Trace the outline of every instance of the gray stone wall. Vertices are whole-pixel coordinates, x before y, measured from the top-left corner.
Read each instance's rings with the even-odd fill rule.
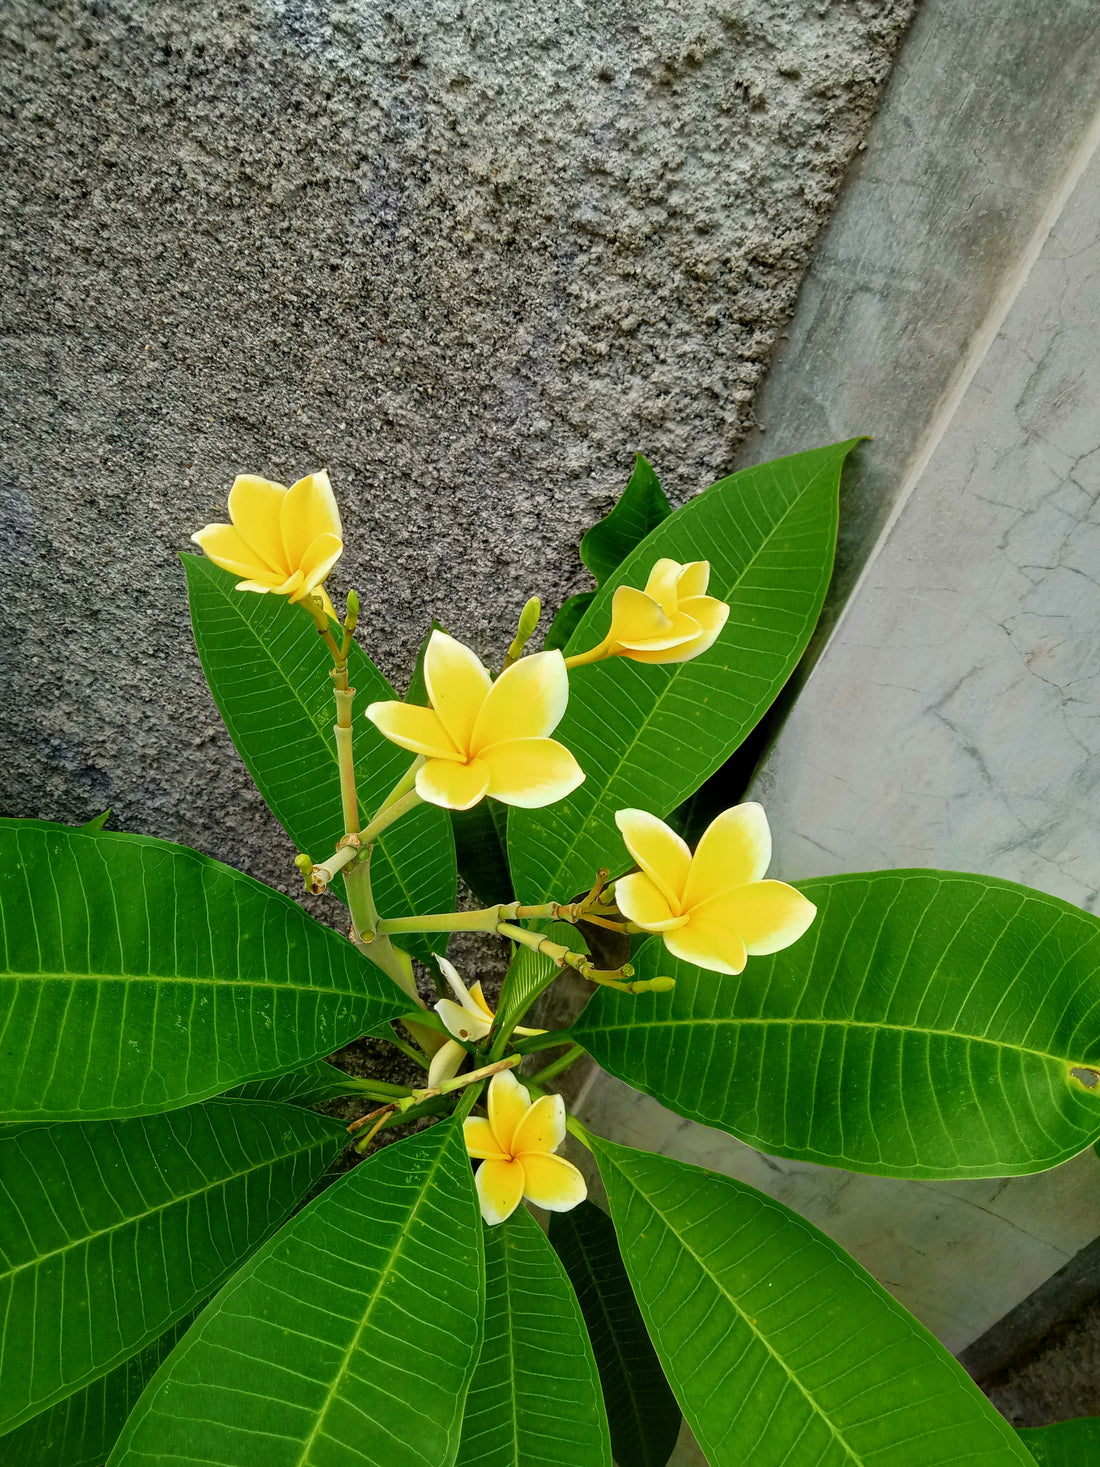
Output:
[[[678,500],[721,475],[752,420],[753,396],[850,157],[858,146],[916,0],[604,0],[600,5],[351,0],[84,0],[9,0],[0,13],[3,423],[0,427],[0,556],[3,562],[0,812],[78,821],[113,805],[118,827],[185,841],[286,887],[288,849],[254,793],[207,696],[190,640],[177,553],[193,529],[221,515],[232,475],[243,469],[286,480],[327,464],[343,508],[349,547],[331,583],[363,593],[365,644],[399,685],[431,615],[487,654],[501,648],[528,593],[557,599],[584,585],[575,542],[621,489],[635,450],[645,450]]]

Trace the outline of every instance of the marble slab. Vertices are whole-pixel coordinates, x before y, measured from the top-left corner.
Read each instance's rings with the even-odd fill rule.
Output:
[[[915,865],[982,871],[1038,887],[1096,911],[1100,850],[1100,166],[1100,13],[1094,5],[976,4],[965,11],[931,0],[922,10],[890,86],[862,175],[853,179],[837,220],[838,240],[824,240],[769,391],[786,406],[745,454],[748,462],[863,430],[879,433],[856,496],[866,512],[848,542],[843,601],[835,601],[830,633],[750,790],[767,807],[775,838],[773,874],[786,877]],[[775,1159],[680,1119],[611,1078],[593,1071],[578,1101],[580,1116],[607,1135],[735,1175],[788,1204],[843,1244],[954,1351],[962,1351],[1100,1235],[1100,1161],[1092,1151],[1040,1177],[932,1183],[866,1177]],[[969,207],[974,233],[996,245],[958,278]],[[980,87],[1009,89],[1010,101],[971,96]],[[683,1467],[701,1460],[686,1443],[674,1462]],[[1017,159],[994,123],[1019,135]],[[1059,88],[1069,71],[1083,79],[1070,96]],[[1023,26],[1036,26],[1030,71]],[[939,201],[912,188],[935,179]],[[1009,211],[989,229],[985,210]]]

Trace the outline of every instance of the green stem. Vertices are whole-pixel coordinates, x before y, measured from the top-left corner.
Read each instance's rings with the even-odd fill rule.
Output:
[[[361,840],[364,845],[372,843],[383,830],[421,803],[422,799],[414,787],[398,799],[391,805],[380,810],[361,834]]]
[[[346,662],[339,666],[344,687],[334,667],[332,675],[336,684],[334,691],[337,709],[337,720],[334,729],[338,761],[344,829],[345,835],[358,833],[360,829],[359,806],[353,756],[352,706],[356,689],[346,687]]]
[[[399,799],[415,786],[415,782],[418,771],[426,762],[426,756],[419,755],[414,760],[406,772],[380,806],[376,814],[380,814],[391,807]]]
[[[567,1052],[538,1072],[530,1078],[532,1083],[544,1083],[560,1074],[585,1055],[585,1051],[578,1045],[572,1045]]]
[[[429,1068],[429,1062],[422,1053],[418,1051],[392,1032],[386,1037],[388,1042],[392,1044],[421,1067],[425,1069]],[[407,1096],[412,1094],[411,1088],[406,1088],[403,1093]]]
[[[384,919],[380,921],[378,931],[388,934],[467,931],[493,933],[497,932],[499,923],[506,917],[515,916],[516,902],[473,911]]]

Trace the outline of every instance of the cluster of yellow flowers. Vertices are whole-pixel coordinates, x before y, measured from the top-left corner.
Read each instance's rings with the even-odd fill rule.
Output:
[[[686,661],[712,646],[728,618],[729,605],[706,594],[710,564],[659,559],[642,590],[623,585],[613,593],[610,630],[595,648],[567,659],[556,649],[521,658],[494,680],[474,652],[444,632],[433,632],[425,652],[424,673],[429,708],[397,701],[373,702],[365,714],[387,739],[420,757],[414,785],[422,800],[453,810],[467,810],[487,796],[517,807],[536,808],[560,801],[586,778],[572,751],[551,737],[567,708],[569,670],[615,656],[655,665]],[[672,955],[721,974],[740,974],[749,956],[774,953],[798,940],[812,923],[816,909],[799,891],[782,882],[763,879],[772,855],[769,827],[761,805],[746,802],[716,817],[693,852],[666,823],[642,809],[620,810],[615,819],[638,871],[615,882],[615,902],[633,930],[659,934]],[[210,524],[192,537],[214,563],[242,578],[236,589],[285,595],[295,602],[318,596],[328,617],[336,616],[322,584],[344,549],[341,520],[326,472],[321,471],[288,487],[253,476],[238,476],[227,501],[232,524]],[[481,1159],[476,1181],[486,1222],[502,1222],[524,1197],[542,1207],[564,1211],[584,1198],[585,1185],[577,1169],[554,1153],[565,1136],[565,1110],[560,1096],[531,1097],[509,1071],[493,1075],[488,1094],[488,1119],[468,1118],[465,1133],[470,1156]],[[435,1054],[428,1083],[436,1085],[455,1076],[467,1051],[459,1041],[486,1037],[495,1018],[477,983],[468,991],[451,964],[439,961],[456,1000],[441,999],[435,1008],[454,1039]]]

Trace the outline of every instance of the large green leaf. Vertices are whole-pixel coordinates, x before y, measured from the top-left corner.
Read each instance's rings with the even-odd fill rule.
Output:
[[[226,1092],[226,1098],[290,1103],[307,1106],[353,1094],[361,1088],[356,1079],[337,1067],[325,1061],[317,1061],[301,1069],[266,1079],[247,1082]]]
[[[841,1249],[797,1215],[742,1183],[683,1163],[592,1138],[630,1280],[670,1383],[711,1467],[861,1467],[1006,1467],[1029,1460],[1015,1434],[945,1349]]]
[[[748,469],[721,481],[659,524],[606,581],[569,643],[573,654],[595,645],[608,630],[612,594],[617,584],[644,585],[655,560],[665,556],[683,562],[706,558],[711,563],[710,594],[731,604],[729,620],[714,646],[688,663],[650,667],[619,657],[578,669],[571,677],[569,707],[554,735],[572,750],[586,774],[585,782],[565,800],[539,810],[513,810],[509,820],[509,853],[516,891],[522,901],[566,900],[589,886],[600,865],[622,871],[628,860],[613,818],[617,808],[640,806],[662,817],[677,806],[736,749],[769,707],[798,661],[815,625],[831,571],[835,543],[839,476],[855,440]]]
[[[265,801],[299,850],[319,861],[331,854],[343,831],[334,725],[331,659],[308,614],[282,597],[235,592],[236,579],[202,556],[185,555],[184,560],[195,639],[204,673],[231,737]],[[374,895],[383,917],[452,910],[457,886],[454,851],[446,811],[424,804],[382,834],[370,864]],[[357,690],[354,742],[357,786],[364,817],[372,815],[410,765],[410,754],[385,739],[361,713],[370,701],[395,699],[394,690],[356,643],[349,654],[349,680]],[[445,946],[445,933],[405,944],[421,958]]]
[[[409,1007],[392,983],[340,936],[315,922],[294,902],[240,873],[183,847],[145,837],[87,832],[43,823],[1,820],[0,836],[0,1121],[107,1118],[166,1110],[211,1096],[247,1079],[275,1075],[330,1052]]]
[[[381,1151],[330,1186],[257,1254],[213,1301],[155,1378],[134,1412],[110,1461],[111,1467],[209,1467],[213,1463],[250,1467],[451,1467],[457,1453],[466,1394],[481,1344],[484,1295],[481,1224],[460,1124],[451,1120]]]
[[[1040,1428],[1022,1429],[1018,1434],[1036,1462],[1042,1467],[1093,1467],[1100,1462],[1100,1417],[1075,1419]]]
[[[550,1239],[568,1274],[586,1322],[600,1376],[607,1411],[614,1459],[622,1467],[664,1467],[675,1447],[681,1424],[681,1412],[658,1361],[626,1274],[613,1224],[601,1209],[587,1201],[567,1212],[550,1214]]]
[[[17,1126],[0,1136],[0,1317],[4,1322],[0,1388],[0,1429],[11,1428],[95,1380],[151,1342],[210,1295],[248,1253],[275,1228],[347,1142],[342,1124],[297,1107],[215,1101],[167,1114],[109,1122]]]
[[[898,871],[836,876],[798,883],[819,911],[807,936],[775,957],[753,957],[739,979],[715,974],[673,959],[659,938],[649,939],[634,962],[639,977],[669,975],[677,981],[672,993],[624,997],[604,989],[593,996],[572,1034],[604,1068],[683,1115],[732,1133],[763,1152],[884,1175],[918,1177],[1009,1176],[1047,1169],[1085,1149],[1100,1133],[1100,919],[1051,896],[993,878],[937,871]]]
[[[94,1382],[0,1438],[0,1461],[7,1467],[102,1467],[131,1410],[151,1377],[192,1323],[194,1315],[188,1315],[152,1344]]]
[[[579,1305],[562,1266],[538,1224],[522,1207],[505,1223],[485,1230],[486,1303],[484,1343],[467,1400],[457,1467],[611,1467],[611,1448],[595,1361]]]

